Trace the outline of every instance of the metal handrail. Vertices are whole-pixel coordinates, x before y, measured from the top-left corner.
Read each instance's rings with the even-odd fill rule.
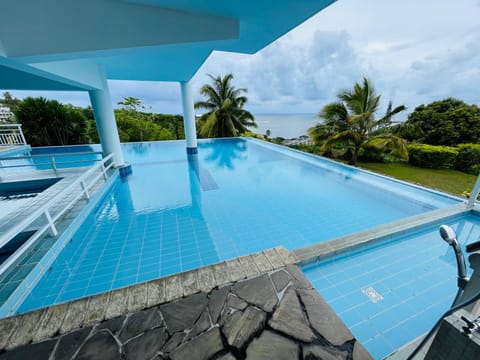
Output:
[[[27,145],[27,143],[23,133],[21,124],[2,124],[0,127],[0,145]]]
[[[10,165],[6,165],[0,164],[0,168],[11,168],[24,167],[35,166],[33,167],[42,166],[50,166],[54,171],[58,169],[58,165],[73,164],[83,163],[95,161],[101,161],[98,158],[85,160],[63,161],[57,161],[54,159],[59,158],[72,156],[97,155],[101,155],[104,153],[97,151],[93,152],[83,152],[67,153],[35,155],[18,156],[4,157],[0,157],[0,163],[2,162],[19,160],[40,159],[47,159],[51,161],[47,162],[37,163],[22,164]]]
[[[0,161],[5,160],[16,160],[25,159],[36,158],[53,157],[51,156],[57,157],[78,156],[96,154],[94,155],[100,154],[104,154],[100,151],[85,151],[83,152],[61,153],[44,154],[34,155],[15,156],[7,157],[0,157]]]
[[[114,154],[110,154],[102,159],[100,163],[95,165],[66,187],[58,194],[14,226],[5,233],[0,236],[0,247],[4,246],[12,239],[31,225],[35,221],[44,215],[48,223],[42,227],[20,247],[6,260],[0,266],[0,275],[7,270],[10,265],[16,260],[39,238],[40,238],[48,229],[53,237],[59,233],[54,223],[83,196],[87,201],[90,197],[89,190],[102,176],[107,179],[107,171],[114,166],[112,159]],[[62,207],[58,213],[52,216],[50,212],[51,208],[62,200],[66,196],[71,194],[73,189],[80,186],[82,191],[70,201]],[[101,173],[93,178],[93,174],[101,168]],[[107,161],[110,164],[106,165]]]

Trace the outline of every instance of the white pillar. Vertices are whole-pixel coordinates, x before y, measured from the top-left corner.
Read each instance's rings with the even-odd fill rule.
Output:
[[[182,98],[184,125],[185,135],[186,139],[187,153],[192,154],[197,153],[197,147],[196,126],[194,108],[191,86],[190,81],[180,82]]]
[[[114,113],[109,90],[107,81],[104,78],[104,86],[103,90],[93,90],[89,91],[90,100],[92,105],[94,115],[104,155],[107,155],[113,152],[113,159],[116,167],[124,165],[124,161]]]

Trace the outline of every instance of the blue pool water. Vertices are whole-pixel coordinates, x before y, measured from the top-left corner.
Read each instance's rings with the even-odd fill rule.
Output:
[[[187,158],[184,141],[122,144],[125,158],[133,167],[133,174],[125,181],[117,181],[95,212],[90,215],[22,305],[20,311],[73,299],[206,265],[280,245],[294,249],[459,202],[452,198],[389,180],[329,161],[258,141],[241,139],[200,141],[198,158]]]
[[[359,252],[303,268],[305,275],[350,329],[355,336],[377,360],[383,357],[428,331],[445,311],[449,309],[457,291],[457,270],[454,252],[440,237],[438,230],[440,222],[396,238],[384,245],[364,249]],[[458,239],[464,250],[466,244],[480,240],[480,216],[471,214],[444,221],[457,231]],[[363,292],[371,287],[384,298],[376,302],[371,301]]]

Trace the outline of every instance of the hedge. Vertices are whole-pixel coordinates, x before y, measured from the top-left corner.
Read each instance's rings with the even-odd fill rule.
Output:
[[[459,151],[455,163],[455,167],[457,170],[475,175],[478,175],[480,171],[480,144],[458,144]]]
[[[444,146],[438,146],[423,144],[414,143],[408,145],[409,157],[409,162],[413,165],[421,167],[437,169],[446,168],[453,168],[459,150],[457,148]]]

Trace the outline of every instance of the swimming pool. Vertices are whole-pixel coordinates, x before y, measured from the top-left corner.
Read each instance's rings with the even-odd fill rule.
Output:
[[[125,158],[133,167],[133,174],[125,181],[118,180],[97,208],[86,220],[21,306],[20,312],[117,288],[206,265],[280,245],[294,249],[435,209],[458,203],[458,199],[388,179],[330,161],[255,140],[235,138],[200,141],[198,157],[186,157],[184,141],[176,141],[122,144]]]
[[[440,225],[446,223],[456,230],[459,242],[465,252],[465,244],[480,240],[480,215],[476,211],[470,214],[459,216],[426,226],[422,228],[394,238],[387,242],[302,268],[305,275],[350,329],[354,335],[376,359],[380,359],[428,331],[445,311],[449,309],[457,291],[457,266],[453,250],[441,238],[438,231]]]

